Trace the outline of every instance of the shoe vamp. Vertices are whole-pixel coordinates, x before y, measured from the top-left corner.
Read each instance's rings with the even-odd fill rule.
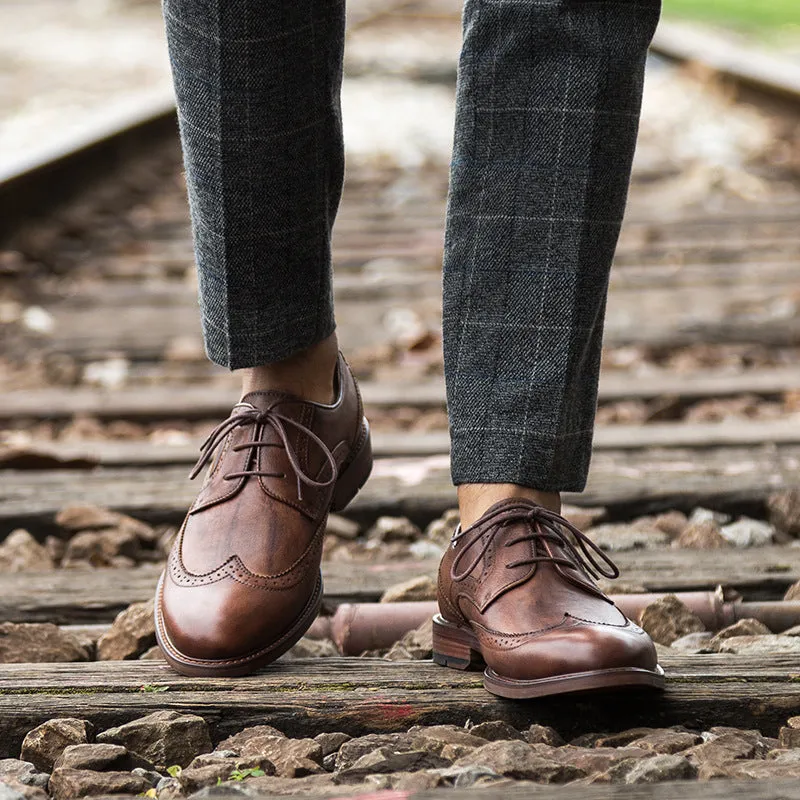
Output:
[[[537,565],[534,575],[527,581],[508,590],[488,606],[482,614],[477,609],[462,602],[462,607],[467,613],[468,618],[491,630],[512,634],[521,634],[541,631],[563,624],[570,619],[607,625],[623,626],[628,623],[623,614],[611,603],[571,584],[559,573],[554,565],[545,562]]]
[[[186,587],[177,585],[169,579],[164,582],[162,590],[162,601],[159,606],[170,641],[184,655],[192,658],[217,659],[241,657],[268,644],[278,642],[287,630],[291,629],[307,604],[314,582],[308,581],[308,592],[292,589],[280,591],[253,588],[229,577],[210,584]]]
[[[190,515],[185,525],[181,551],[183,565],[192,574],[203,574],[214,570],[233,556],[238,556],[246,568],[257,575],[276,575],[288,569],[305,554],[314,539],[320,524],[286,503],[277,502],[264,492],[255,478],[249,478],[235,496]]]

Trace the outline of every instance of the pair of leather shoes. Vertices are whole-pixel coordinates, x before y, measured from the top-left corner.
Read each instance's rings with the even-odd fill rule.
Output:
[[[249,673],[277,659],[302,637],[317,615],[322,601],[321,553],[328,512],[342,510],[366,481],[372,466],[370,435],[357,385],[341,355],[336,369],[336,401],[328,406],[278,392],[253,392],[245,396],[205,442],[194,476],[209,463],[206,479],[181,528],[156,593],[156,634],[166,660],[180,673],[193,676],[235,676]],[[517,499],[499,502],[468,530],[457,530],[439,567],[439,613],[434,619],[434,661],[458,669],[484,663],[486,689],[504,697],[520,698],[594,689],[664,685],[652,643],[646,633],[627,619],[595,585],[592,576],[619,574],[610,559],[562,517],[531,502]]]

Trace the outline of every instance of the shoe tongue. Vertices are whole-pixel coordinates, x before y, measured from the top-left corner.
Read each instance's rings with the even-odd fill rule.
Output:
[[[236,405],[241,406],[248,405],[253,407],[260,411],[264,412],[269,410],[280,404],[301,404],[304,402],[302,399],[287,393],[276,390],[258,390],[247,393]]]

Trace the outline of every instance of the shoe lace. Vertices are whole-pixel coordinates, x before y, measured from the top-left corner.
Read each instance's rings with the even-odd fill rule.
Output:
[[[338,468],[335,458],[325,443],[312,431],[301,423],[272,409],[264,411],[252,408],[230,417],[215,427],[200,447],[201,454],[190,474],[190,479],[195,479],[210,460],[215,450],[232,431],[242,426],[253,426],[253,437],[248,441],[234,445],[231,449],[236,452],[248,449],[253,450],[264,447],[283,447],[297,480],[298,499],[302,502],[302,484],[318,490],[332,486],[338,478]],[[328,480],[318,481],[302,469],[296,452],[290,443],[287,432],[287,425],[295,428],[317,446],[331,468],[331,476]],[[240,471],[227,473],[222,476],[223,481],[252,476],[286,478],[285,473],[268,472],[255,469],[246,469]],[[265,442],[255,437],[259,425],[270,425],[280,438],[280,442]]]
[[[480,562],[488,550],[498,532],[507,525],[521,522],[528,523],[528,531],[506,542],[505,547],[525,541],[538,542],[548,540],[558,545],[571,557],[552,555],[540,555],[538,547],[534,550],[536,555],[507,564],[506,568],[511,569],[519,566],[546,563],[573,568],[578,567],[597,581],[601,576],[611,579],[618,577],[620,573],[615,563],[587,536],[559,514],[542,507],[519,506],[512,508],[502,508],[490,513],[481,521],[482,525],[490,524],[482,533],[471,540],[456,556],[451,567],[451,579],[456,582],[464,580]],[[478,542],[483,542],[478,552],[466,568],[459,569],[466,556]],[[452,540],[453,545],[475,529],[457,531]],[[574,543],[564,532],[564,528],[574,536]]]

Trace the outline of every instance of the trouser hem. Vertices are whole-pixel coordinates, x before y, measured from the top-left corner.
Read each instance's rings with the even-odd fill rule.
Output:
[[[254,326],[253,330],[237,341],[228,340],[221,332],[204,324],[204,339],[206,354],[213,363],[231,370],[235,370],[272,364],[289,358],[323,341],[333,334],[336,328],[335,321],[332,314],[320,320],[315,317],[301,320],[293,331],[290,340],[283,337],[276,337],[274,331]]]
[[[499,437],[465,431],[453,435],[451,450],[451,474],[454,485],[508,483],[546,492],[582,492],[586,486],[592,447],[592,433],[583,433],[563,438],[526,436],[525,450],[520,451],[520,436]],[[554,462],[565,466],[553,469]]]

